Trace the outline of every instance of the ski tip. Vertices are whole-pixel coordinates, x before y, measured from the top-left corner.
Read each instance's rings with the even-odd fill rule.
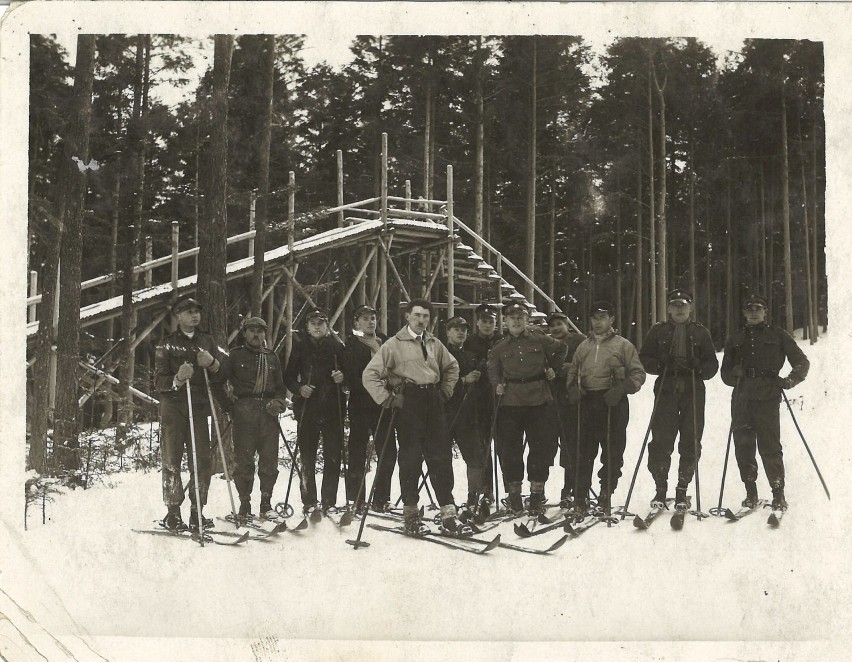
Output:
[[[637,529],[642,530],[647,530],[648,526],[646,522],[643,518],[638,515],[636,515],[633,520],[633,524]]]
[[[520,523],[514,523],[514,530],[517,536],[525,538],[530,537],[533,535],[530,531],[525,524]]]
[[[345,527],[351,525],[353,520],[353,516],[351,512],[347,511],[341,517],[339,523],[339,527]]]
[[[678,530],[682,529],[684,523],[684,519],[682,515],[673,515],[670,521],[671,529]]]
[[[290,530],[295,531],[301,531],[307,528],[308,528],[308,521],[305,517],[297,526]]]
[[[350,545],[356,550],[362,547],[368,547],[371,545],[367,542],[362,540],[351,540],[347,539],[345,542]]]
[[[232,544],[236,545],[248,541],[250,537],[249,531],[246,531]]]
[[[568,534],[564,535],[558,540],[548,548],[544,552],[551,552],[556,550],[563,546],[569,538]]]
[[[542,512],[537,516],[537,521],[541,524],[545,525],[549,525],[555,523],[553,522],[555,521],[548,517]]]
[[[728,508],[726,508],[724,512],[724,516],[730,521],[737,521],[738,518],[736,517],[735,513]]]
[[[780,522],[776,515],[773,512],[768,518],[767,523],[773,528],[778,528],[780,524]]]
[[[483,548],[482,553],[492,550],[497,547],[498,547],[501,541],[501,536],[502,535],[498,534]]]
[[[562,527],[564,532],[573,536],[577,536],[578,533],[571,524],[570,520],[566,519]]]
[[[311,512],[309,518],[312,523],[318,523],[323,519],[322,512],[318,509]]]

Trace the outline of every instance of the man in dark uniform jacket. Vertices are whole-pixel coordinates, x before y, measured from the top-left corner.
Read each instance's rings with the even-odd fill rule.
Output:
[[[207,418],[211,412],[204,370],[208,372],[217,400],[224,399],[217,373],[227,353],[216,344],[212,336],[199,328],[202,307],[192,296],[184,295],[176,300],[172,308],[178,327],[174,332],[165,336],[156,349],[154,379],[160,402],[162,477],[163,498],[168,510],[162,525],[171,530],[185,529],[180,508],[185,497],[180,472],[183,453],[187,453],[190,476],[188,491],[191,504],[190,527],[197,528],[198,522],[188,404],[186,390],[187,382],[190,390],[197,461],[197,469],[202,510],[206,503],[212,467],[211,448]],[[213,527],[212,520],[204,517],[203,528]]]
[[[734,387],[731,406],[732,425],[736,459],[746,490],[744,506],[753,507],[758,503],[756,450],[759,451],[773,495],[772,509],[786,510],[784,470],[780,432],[779,409],[782,389],[789,389],[804,380],[809,370],[809,361],[790,334],[780,328],[766,322],[768,303],[762,296],[751,295],[742,303],[746,324],[731,335],[726,342],[721,370],[723,383]],[[787,359],[792,369],[787,377],[780,377],[779,373]]]
[[[534,515],[540,513],[545,500],[545,485],[557,448],[557,426],[550,388],[547,383],[555,379],[556,373],[553,366],[562,366],[566,349],[565,344],[528,325],[530,311],[521,304],[511,303],[504,310],[509,333],[492,348],[488,364],[489,378],[500,401],[497,417],[495,440],[502,468],[509,509],[516,513],[523,512],[521,489],[524,471],[524,439],[529,446],[527,462],[527,474],[530,484],[529,512]]]
[[[486,449],[483,461],[482,504],[486,507],[493,503],[493,460],[491,456],[491,428],[495,402],[493,385],[489,382],[487,369],[474,385],[474,393],[470,396],[475,399],[477,426],[482,446]],[[503,336],[496,328],[497,308],[490,304],[480,304],[475,310],[475,331],[465,342],[465,349],[473,354],[478,366],[487,365],[488,355],[491,349]]]
[[[667,493],[667,484],[675,438],[680,434],[678,477],[676,489],[675,507],[681,509],[687,508],[686,492],[701,454],[701,442],[704,426],[705,392],[704,381],[711,379],[718,370],[718,362],[710,333],[704,326],[690,320],[693,300],[690,292],[677,288],[668,295],[668,321],[658,323],[651,328],[639,352],[639,359],[648,374],[663,375],[657,379],[654,386],[656,402],[652,425],[652,440],[648,447],[648,467],[657,488],[651,506],[664,507]]]
[[[338,390],[344,382],[344,373],[339,369],[343,346],[330,335],[327,314],[322,309],[313,309],[306,314],[307,338],[294,345],[284,373],[284,383],[294,396],[294,414],[299,424],[297,432],[299,450],[302,457],[302,476],[304,483],[301,488],[304,513],[310,513],[317,508],[316,461],[320,435],[323,440],[323,476],[321,493],[322,507],[324,512],[336,504],[343,444],[341,410]]]
[[[364,478],[369,438],[373,436],[375,451],[379,453],[384,442],[389,418],[387,413],[379,425],[382,407],[375,403],[362,384],[363,372],[372,357],[387,339],[385,335],[377,332],[377,311],[369,305],[363,305],[355,310],[353,318],[354,332],[347,339],[345,349],[341,357],[341,365],[350,391],[348,404],[349,422],[349,460],[346,487],[347,498],[353,502],[356,511],[361,510],[364,504],[366,486],[361,487]],[[390,439],[387,446],[386,457],[380,464],[381,471],[375,475],[376,488],[371,506],[374,510],[385,511],[390,509],[390,492],[393,473],[396,462],[396,445],[394,439]]]
[[[235,401],[233,405],[234,423],[233,439],[235,456],[234,481],[240,500],[240,517],[247,518],[251,516],[251,494],[254,482],[255,464],[254,456],[258,454],[258,476],[260,484],[260,515],[266,517],[275,516],[271,504],[271,497],[278,474],[279,429],[277,417],[285,411],[288,403],[279,360],[275,353],[265,346],[266,323],[261,317],[248,317],[241,323],[242,346],[234,349],[223,363],[221,378],[230,382]]]
[[[558,409],[557,422],[561,424],[559,432],[561,441],[560,462],[564,472],[564,481],[561,497],[560,507],[567,508],[572,503],[576,470],[576,464],[578,437],[577,432],[577,403],[568,403],[566,381],[567,369],[577,348],[586,337],[570,329],[567,315],[561,312],[553,312],[548,319],[549,334],[554,338],[565,343],[568,349],[562,364],[557,371],[556,379],[551,382],[555,405]]]
[[[476,356],[465,347],[469,326],[467,321],[461,316],[456,316],[446,321],[447,347],[459,365],[459,379],[455,386],[453,394],[446,404],[446,417],[450,438],[457,445],[466,464],[467,473],[468,495],[466,505],[469,510],[476,510],[478,495],[482,494],[482,484],[485,472],[483,460],[484,450],[476,416],[475,388],[482,375],[484,366],[477,363]]]

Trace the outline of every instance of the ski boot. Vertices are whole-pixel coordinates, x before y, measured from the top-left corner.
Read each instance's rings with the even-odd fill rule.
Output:
[[[742,506],[748,508],[755,508],[758,503],[758,493],[756,483],[757,482],[751,481],[745,483],[746,493],[746,498],[742,502]]]
[[[544,493],[544,483],[537,481],[531,481],[531,492],[528,504],[528,512],[531,517],[536,517],[544,511],[545,496]]]
[[[655,495],[650,504],[651,508],[665,508],[666,500],[667,487],[664,485],[658,485],[656,489]]]
[[[783,487],[778,488],[773,488],[773,498],[771,506],[773,511],[774,510],[786,511],[788,507],[787,501],[786,501]]]
[[[180,506],[168,506],[168,511],[164,519],[160,523],[163,527],[171,531],[183,531],[188,528],[181,518]]]
[[[573,505],[573,495],[571,490],[563,490],[561,494],[559,505],[560,509],[566,510],[570,510]]]
[[[458,518],[462,521],[467,521],[475,515],[477,507],[477,495],[474,493],[468,493],[467,501],[459,506],[458,511]]]
[[[456,508],[452,503],[441,507],[440,513],[441,521],[439,529],[443,535],[458,537],[470,536],[473,535],[473,530],[469,525],[459,520],[456,516]]]
[[[688,509],[688,502],[686,492],[686,488],[676,487],[675,506],[675,510],[684,510],[684,511]]]
[[[611,498],[609,493],[602,488],[601,489],[597,501],[597,509],[600,515],[606,515],[610,512],[611,508]]]
[[[262,493],[259,509],[260,516],[265,519],[277,519],[277,514],[271,505],[271,494],[267,493]]]
[[[253,518],[253,514],[251,510],[251,504],[249,498],[241,498],[239,511],[238,512],[238,519],[243,522],[251,521]]]
[[[419,510],[416,505],[413,506],[403,505],[403,531],[406,535],[415,536],[420,536],[430,534],[428,527],[421,521]]]
[[[476,512],[477,516],[481,521],[485,521],[491,514],[494,501],[493,495],[484,495],[479,501]]]
[[[314,502],[303,505],[303,515],[315,523],[319,522],[322,518],[322,512],[318,506],[318,505],[314,500]]]
[[[393,506],[390,502],[386,501],[374,501],[370,503],[370,510],[374,512],[384,513],[391,512],[393,508]]]
[[[190,530],[197,531],[198,527],[198,514],[196,509],[192,508],[190,512],[189,525]],[[204,530],[212,529],[215,525],[212,519],[202,516],[202,525]]]
[[[507,514],[521,515],[524,511],[524,507],[521,495],[521,482],[519,481],[507,483],[507,497],[504,503],[506,504]]]

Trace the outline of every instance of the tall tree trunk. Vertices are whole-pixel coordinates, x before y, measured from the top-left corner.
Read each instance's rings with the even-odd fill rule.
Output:
[[[258,101],[258,105],[260,125],[258,151],[258,179],[256,184],[259,192],[255,221],[255,250],[251,289],[251,316],[261,316],[261,300],[263,288],[264,256],[266,245],[269,193],[269,178],[275,61],[275,44],[273,35],[265,35],[257,37],[258,60],[262,77],[262,86]]]
[[[483,235],[483,197],[484,169],[484,100],[482,80],[482,63],[483,53],[481,36],[476,36],[476,50],[474,74],[475,78],[475,147],[474,214],[474,230],[481,238]],[[474,250],[478,255],[482,255],[482,244],[477,240],[474,245]]]
[[[431,176],[432,172],[431,155],[432,112],[431,108],[432,104],[432,92],[431,71],[427,71],[427,77],[425,93],[425,109],[424,107],[425,119],[423,144],[424,152],[424,170],[423,172],[424,182],[423,186],[424,190],[423,196],[427,199],[432,199],[432,181]]]
[[[691,143],[690,148],[689,183],[689,275],[690,291],[693,297],[697,297],[696,257],[695,255],[696,243],[695,195],[695,162],[694,143]],[[695,316],[695,309],[693,306],[692,312],[693,320]]]
[[[536,144],[537,134],[537,38],[533,35],[532,42],[531,84],[530,109],[528,171],[527,194],[526,251],[526,272],[531,281],[535,282],[536,278],[535,269],[535,234],[536,212],[536,164],[537,148]],[[526,289],[528,302],[534,303],[535,290],[531,284],[527,284]]]
[[[54,451],[61,466],[67,470],[77,470],[80,465],[77,452],[78,366],[80,359],[79,327],[80,321],[80,299],[83,222],[83,212],[86,190],[86,169],[80,170],[71,158],[78,158],[77,164],[89,164],[89,137],[91,122],[92,94],[96,45],[94,35],[78,35],[71,122],[65,142],[62,167],[65,190],[65,203],[61,219],[63,226],[60,252],[61,272],[58,295],[60,301],[58,326],[56,403],[54,425]]]
[[[625,321],[622,317],[622,272],[623,268],[622,255],[621,212],[621,191],[620,176],[617,172],[616,177],[616,189],[617,193],[616,212],[616,228],[614,240],[616,249],[616,265],[615,270],[616,278],[615,297],[616,317],[617,323],[621,328],[626,330],[626,326]]]
[[[636,256],[636,310],[635,314],[636,328],[636,343],[640,348],[643,341],[645,321],[644,314],[643,291],[644,287],[643,264],[645,257],[643,250],[643,224],[642,201],[642,160],[641,153],[637,159],[637,190],[636,201],[637,223]]]
[[[548,264],[548,293],[553,302],[548,302],[548,309],[550,313],[555,312],[554,303],[556,299],[555,286],[555,252],[556,234],[555,229],[556,223],[555,194],[551,193],[551,202],[549,231]]]
[[[812,117],[812,130],[811,135],[812,157],[811,161],[812,171],[812,188],[811,199],[812,203],[811,216],[811,236],[812,258],[811,264],[812,274],[811,284],[812,288],[813,310],[813,316],[814,342],[819,338],[819,308],[818,287],[819,279],[818,242],[817,189],[817,143],[816,139],[817,129],[816,119]]]
[[[233,35],[216,34],[214,38],[213,85],[211,100],[211,147],[208,161],[210,212],[202,221],[201,241],[199,255],[198,296],[204,310],[205,325],[218,344],[224,347],[227,339],[226,319],[227,211],[227,151],[228,89],[234,41]]]
[[[732,177],[731,172],[730,157],[726,161],[726,210],[725,214],[726,222],[726,256],[725,289],[726,294],[725,303],[725,336],[729,338],[734,328],[734,305],[735,299],[733,269],[733,244],[731,214],[731,181]]]
[[[647,94],[648,104],[648,136],[649,158],[649,210],[650,230],[649,234],[650,290],[651,299],[650,306],[651,318],[650,322],[652,327],[656,322],[658,310],[657,306],[656,243],[656,237],[655,184],[654,177],[653,102],[651,82],[653,68],[651,59],[649,55],[649,64]]]
[[[661,86],[652,60],[651,64],[659,105],[659,152],[658,167],[659,189],[658,208],[658,242],[659,270],[657,284],[658,319],[666,319],[667,262],[667,239],[666,206],[667,173],[666,164],[666,106],[664,92],[667,81],[667,75]]]
[[[761,211],[760,234],[760,281],[762,293],[766,296],[769,291],[769,287],[767,267],[767,229],[766,206],[766,199],[764,177],[764,166],[763,159],[761,159],[760,168],[760,199]]]
[[[785,303],[785,329],[792,334],[794,330],[793,311],[790,227],[788,150],[786,104],[783,87],[782,85],[781,104],[782,176],[783,231]]]
[[[803,225],[806,283],[807,318],[803,327],[811,344],[816,343],[816,331],[814,322],[815,318],[814,311],[815,302],[812,296],[812,278],[810,240],[810,228],[806,173],[806,157],[804,143],[802,139],[800,122],[797,122],[797,128],[800,156],[800,166],[802,193]]]

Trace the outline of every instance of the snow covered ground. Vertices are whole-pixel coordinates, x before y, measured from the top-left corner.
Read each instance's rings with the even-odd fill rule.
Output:
[[[640,533],[627,520],[610,528],[600,524],[547,557],[499,549],[479,557],[366,528],[364,537],[372,546],[357,551],[343,541],[356,535],[356,524],[342,532],[327,520],[300,534],[283,534],[277,542],[253,542],[233,548],[134,534],[131,528],[147,528],[164,513],[158,472],[117,474],[91,489],[68,492],[51,505],[46,526],[33,517],[28,532],[7,528],[0,585],[0,646],[5,659],[151,660],[166,655],[179,660],[376,659],[417,659],[439,655],[448,659],[842,659],[848,655],[838,644],[849,621],[848,509],[849,441],[836,414],[849,406],[833,374],[843,339],[838,333],[803,348],[811,360],[810,378],[789,393],[796,415],[833,495],[828,501],[783,402],[781,416],[790,509],[778,530],[769,529],[764,512],[732,525],[721,518],[688,519],[682,532],[671,531],[666,518]],[[717,504],[728,430],[730,389],[717,376],[708,385],[707,422],[700,473],[704,511]],[[652,409],[651,381],[632,398],[625,470],[613,501],[623,504]],[[643,458],[630,510],[644,511],[654,489]],[[224,516],[230,509],[225,480],[213,478],[207,514]],[[723,504],[735,507],[745,494],[731,453]],[[507,523],[497,530],[506,542],[545,547],[562,535],[555,532],[522,542]],[[546,486],[550,500],[558,500],[563,477],[557,468]],[[456,460],[456,499],[466,494],[462,461]],[[284,501],[287,474],[282,470],[273,501]],[[771,496],[761,468],[760,494]],[[451,642],[438,654],[432,640]]]

